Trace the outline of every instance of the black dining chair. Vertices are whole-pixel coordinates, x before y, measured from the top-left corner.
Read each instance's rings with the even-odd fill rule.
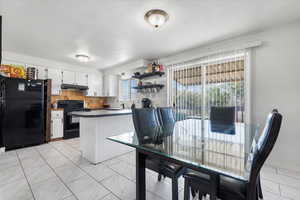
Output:
[[[273,110],[269,115],[265,126],[261,135],[258,140],[256,144],[253,143],[250,155],[253,159],[251,164],[249,181],[242,181],[220,175],[219,178],[219,182],[217,194],[218,198],[225,200],[258,200],[262,194],[260,190],[260,183],[259,174],[261,169],[263,165],[273,148],[277,139],[280,129],[282,120],[282,116],[277,110]],[[199,196],[210,194],[211,188],[209,175],[190,170],[186,170],[188,171],[183,175],[185,179],[184,200],[188,200],[190,196],[190,191],[191,189],[193,197],[196,193],[196,191],[199,192]]]
[[[175,124],[176,122],[174,114],[172,107],[158,107],[157,110],[159,121],[162,127],[162,129],[165,135],[171,135],[173,133]]]
[[[210,115],[211,131],[213,132],[222,133],[226,134],[235,135],[235,107],[220,107],[212,106],[210,110]]]
[[[139,140],[146,143],[151,142],[151,138],[155,137],[159,134],[163,134],[162,127],[168,125],[161,125],[160,120],[163,122],[170,122],[164,117],[159,117],[157,110],[153,108],[136,108],[132,107],[132,113],[134,125],[137,136]],[[161,181],[162,176],[172,178],[172,200],[178,200],[178,178],[183,174],[184,170],[180,165],[175,164],[160,160],[155,158],[147,157],[146,160],[146,168],[158,173],[158,181]]]

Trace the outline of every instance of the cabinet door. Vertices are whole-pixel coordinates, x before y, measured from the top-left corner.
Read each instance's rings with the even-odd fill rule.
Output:
[[[75,76],[75,72],[69,71],[63,71],[63,75],[62,73],[63,78],[63,80],[62,78],[64,84],[74,84],[76,83],[75,78],[76,78]]]
[[[63,119],[52,119],[51,130],[51,139],[60,138],[64,137],[63,136]]]
[[[102,75],[100,74],[89,74],[88,77],[88,88],[89,86],[88,94],[86,95],[91,96],[103,96],[102,91],[103,82],[102,81]]]
[[[47,77],[48,79],[52,79],[52,95],[59,95],[61,89],[62,75],[61,70],[57,69],[53,69],[49,68],[47,70]]]
[[[42,80],[47,79],[47,72],[46,74],[47,69],[44,67],[38,66],[36,67],[37,71],[37,78],[40,79],[44,79]]]
[[[103,96],[103,77],[99,75],[97,78],[96,84],[95,87],[96,92],[97,96]]]
[[[79,85],[88,86],[88,75],[87,73],[77,72],[76,73],[76,84]]]
[[[104,76],[104,96],[108,96],[113,97],[118,96],[118,76],[116,75],[108,75]]]

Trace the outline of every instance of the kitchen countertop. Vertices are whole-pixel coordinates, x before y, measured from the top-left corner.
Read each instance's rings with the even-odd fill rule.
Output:
[[[52,111],[63,111],[65,109],[61,108],[51,108]]]
[[[86,118],[101,117],[111,116],[122,115],[131,115],[132,113],[133,112],[129,109],[122,109],[118,110],[99,110],[83,111],[79,111],[71,112],[70,115],[80,117],[88,117]]]

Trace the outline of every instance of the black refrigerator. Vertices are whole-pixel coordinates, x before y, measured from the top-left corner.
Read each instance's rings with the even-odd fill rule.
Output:
[[[44,98],[44,81],[40,80],[29,80],[13,78],[1,78],[0,85],[0,95],[1,109],[0,118],[1,124],[0,129],[2,140],[2,144],[7,150],[44,143],[45,139],[44,128],[45,121]]]

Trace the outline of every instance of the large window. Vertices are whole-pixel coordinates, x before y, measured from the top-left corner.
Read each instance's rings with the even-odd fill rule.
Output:
[[[119,101],[131,101],[135,100],[137,92],[133,87],[137,86],[137,81],[134,79],[124,79],[119,81]]]
[[[235,122],[245,122],[245,81],[244,77],[245,71],[245,53],[240,53],[209,59],[207,59],[195,64],[191,65],[171,66],[168,70],[168,103],[176,108],[177,117],[182,119],[191,118],[208,119],[210,114],[210,107],[235,107]]]

